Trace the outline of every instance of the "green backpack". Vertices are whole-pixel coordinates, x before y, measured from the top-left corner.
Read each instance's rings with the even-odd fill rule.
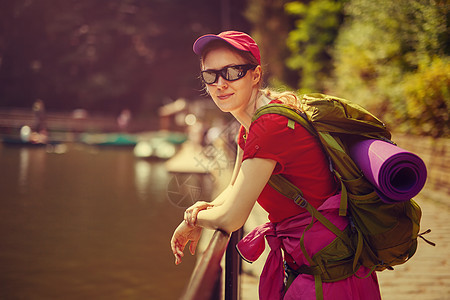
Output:
[[[341,200],[339,215],[344,216],[349,215],[351,225],[344,232],[338,229],[303,198],[301,190],[280,175],[273,175],[268,183],[279,192],[306,209],[312,216],[311,227],[315,218],[333,232],[337,237],[332,243],[311,257],[306,251],[301,237],[301,248],[310,266],[303,266],[292,272],[309,274],[315,277],[317,299],[323,298],[321,282],[331,282],[341,280],[352,275],[363,265],[372,271],[381,271],[406,262],[413,256],[417,248],[417,237],[423,237],[419,233],[419,225],[421,217],[421,208],[412,200],[390,204],[384,203],[377,194],[373,185],[367,180],[348,154],[348,143],[356,138],[379,139],[390,142],[391,135],[383,123],[368,111],[356,104],[344,99],[321,94],[307,94],[300,97],[300,110],[284,104],[273,103],[262,107],[255,112],[252,122],[264,114],[279,114],[288,117],[288,127],[294,129],[297,122],[318,138],[331,162],[334,173],[341,183]]]

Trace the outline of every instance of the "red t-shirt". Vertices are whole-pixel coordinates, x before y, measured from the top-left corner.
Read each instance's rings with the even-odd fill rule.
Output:
[[[238,138],[238,144],[244,151],[243,160],[256,157],[275,160],[276,164],[273,174],[281,174],[287,179],[301,189],[306,200],[317,209],[327,198],[337,193],[339,186],[336,179],[330,170],[328,160],[324,154],[317,139],[299,124],[295,123],[295,130],[287,126],[288,118],[277,114],[265,114],[253,122],[246,137],[245,127],[241,127]],[[259,204],[268,212],[270,222],[279,222],[289,217],[296,215],[305,211],[292,200],[282,195],[267,184],[258,199]]]

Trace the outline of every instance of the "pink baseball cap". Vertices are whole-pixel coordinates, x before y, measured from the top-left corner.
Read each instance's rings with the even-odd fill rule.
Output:
[[[200,37],[195,41],[193,46],[193,50],[197,55],[201,55],[203,50],[208,43],[214,40],[222,40],[226,42],[235,48],[241,50],[250,52],[255,57],[259,64],[261,64],[261,58],[259,48],[255,41],[247,34],[242,32],[236,31],[226,31],[218,34],[219,35],[210,34],[204,35]]]

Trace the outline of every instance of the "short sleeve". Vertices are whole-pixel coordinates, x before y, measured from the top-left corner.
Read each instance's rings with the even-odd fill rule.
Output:
[[[289,141],[294,138],[294,131],[287,126],[288,120],[286,117],[276,114],[264,114],[251,124],[245,145],[243,160],[256,157],[275,160],[277,164],[274,171],[274,174],[282,173],[287,162],[289,147]]]

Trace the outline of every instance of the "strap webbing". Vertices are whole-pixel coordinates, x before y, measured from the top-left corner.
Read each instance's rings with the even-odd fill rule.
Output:
[[[429,229],[424,232],[418,234],[418,238],[419,237],[425,241],[427,243],[432,246],[436,246],[436,243],[433,242],[428,240],[429,239],[427,239],[422,236],[431,232],[431,229]]]
[[[252,118],[252,122],[259,118],[262,115],[269,113],[273,113],[277,114],[282,115],[288,118],[288,122],[287,126],[292,129],[296,128],[295,127],[294,121],[298,123],[303,127],[310,133],[320,139],[322,139],[331,147],[341,152],[345,153],[345,151],[339,143],[327,132],[317,132],[315,128],[309,123],[305,114],[301,111],[285,105],[284,104],[272,103],[273,104],[266,105],[257,110]],[[339,216],[346,216],[348,204],[347,203],[347,190],[345,185],[343,182],[342,177],[337,171],[333,169],[334,174],[337,176],[341,183],[341,202],[339,212]],[[296,189],[301,198],[297,199],[303,199],[303,194],[297,187]],[[296,201],[297,205],[299,203]]]
[[[358,263],[359,261],[359,259],[362,253],[364,242],[363,238],[362,233],[358,228],[357,231],[357,243],[354,257],[353,264],[353,271],[356,272],[359,267]]]
[[[315,283],[316,299],[319,300],[323,300],[323,290],[321,276],[319,275],[314,275]]]
[[[272,175],[268,183],[276,190],[283,195],[295,201],[300,207],[304,208],[312,215],[313,219],[315,218],[331,231],[337,236],[343,240],[349,247],[353,246],[348,236],[320,213],[316,208],[309,204],[303,197],[303,193],[296,186],[291,183],[281,175],[277,174],[278,175]]]
[[[341,185],[341,198],[339,212],[339,216],[346,216],[347,214],[348,204],[347,200],[348,198],[347,189],[343,181],[343,180],[340,179]],[[340,177],[339,173],[335,172],[336,175],[340,178]]]
[[[283,195],[293,200],[298,205],[303,207],[303,203],[307,203],[305,198],[303,196],[303,192],[299,189],[293,184],[289,181],[285,179],[282,175],[272,175],[268,183],[272,187],[277,191]]]
[[[341,199],[339,211],[339,215],[342,216],[346,216],[347,212],[347,196],[347,190],[342,177],[338,171],[334,169],[333,170],[334,174],[335,174],[341,183]],[[320,132],[319,134],[321,138],[325,141],[328,146],[340,152],[345,153],[345,151],[339,143],[327,132]]]
[[[272,113],[282,115],[290,119],[295,121],[301,125],[313,135],[318,137],[318,134],[314,127],[307,121],[306,116],[303,112],[287,106],[283,104],[272,103],[264,106],[258,109],[255,113],[252,119],[252,123],[254,121],[262,115],[269,113]],[[288,127],[292,128],[291,127],[288,123]]]
[[[367,278],[374,272],[378,265],[373,265],[367,274],[361,277],[359,276],[355,273],[355,276],[360,279],[365,279]]]
[[[322,281],[321,275],[323,272],[320,267],[322,266],[320,266],[314,263],[314,262],[308,253],[304,244],[304,236],[306,231],[310,229],[313,226],[314,222],[314,215],[312,215],[311,221],[309,225],[304,230],[300,239],[300,243],[301,251],[311,267],[312,267],[316,270],[314,274],[315,283],[316,299],[317,300],[323,300]]]

